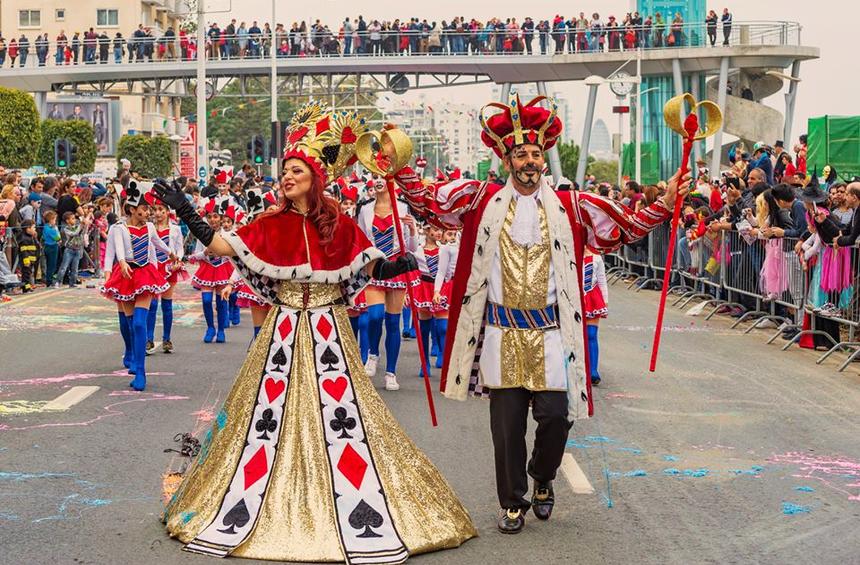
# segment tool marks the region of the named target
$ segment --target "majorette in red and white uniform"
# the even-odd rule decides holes
[[[162,250],[156,250],[156,257],[158,264],[158,268],[169,284],[172,286],[181,281],[189,280],[190,276],[183,264],[177,264],[169,260],[169,255]],[[167,228],[160,230],[156,228],[157,235],[167,246],[180,261],[184,256],[184,239],[180,227],[176,224],[171,222]]]
[[[195,252],[189,257],[190,261],[199,263],[199,267],[191,279],[192,286],[199,290],[209,290],[225,286],[229,283],[234,269],[228,258],[206,254],[204,245],[198,241],[195,247]],[[221,212],[222,204],[227,200],[217,199],[207,199],[200,208],[201,215],[205,216],[212,213],[222,214],[228,211]]]
[[[105,253],[105,270],[109,270],[111,274],[100,290],[103,295],[112,300],[120,302],[134,301],[138,296],[145,294],[158,295],[171,287],[157,267],[156,250],[169,255],[173,250],[158,237],[154,224],[148,222],[141,226],[133,227],[119,221],[109,229]],[[148,192],[145,187],[136,185],[127,191],[127,204],[134,207],[143,202]],[[120,260],[125,260],[132,268],[131,278],[123,276],[122,269],[114,268]]]
[[[415,306],[423,310],[428,310],[432,313],[447,311],[450,298],[451,284],[457,257],[457,246],[439,244],[433,249],[422,248],[415,254],[419,266],[421,285],[415,290]],[[436,292],[440,294],[441,300],[439,304],[434,303],[433,299]]]
[[[587,319],[606,318],[608,314],[608,289],[604,262],[602,256],[598,254],[593,254],[585,253],[583,260],[583,283],[585,316]]]
[[[399,252],[399,244],[393,221],[393,213],[383,219],[375,214],[375,200],[369,200],[358,210],[356,220],[359,226],[374,246],[385,254],[387,259],[396,258]],[[406,289],[408,279],[405,274],[388,280],[382,281],[371,279],[368,287],[386,291],[398,289]],[[413,253],[417,251],[417,237],[411,233],[408,227],[404,224],[402,230],[405,239],[406,251]],[[398,201],[397,205],[402,224],[402,219],[409,215],[408,208],[405,203]],[[418,286],[420,282],[419,278],[412,276],[412,286]]]

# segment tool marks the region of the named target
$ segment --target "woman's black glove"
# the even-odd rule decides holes
[[[182,189],[184,183],[180,184],[180,178],[170,185],[165,179],[156,179],[152,190],[157,198],[166,205],[174,210],[179,218],[188,226],[189,230],[204,246],[208,246],[212,241],[216,233],[203,218],[199,216],[194,208],[186,198]]]
[[[418,269],[417,259],[411,254],[407,253],[392,261],[381,259],[376,262],[370,275],[377,280],[387,280],[414,270]]]

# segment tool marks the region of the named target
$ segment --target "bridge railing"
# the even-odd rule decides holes
[[[700,23],[673,24],[667,21],[663,26],[580,28],[553,29],[528,33],[521,29],[433,30],[429,31],[389,30],[350,33],[279,33],[276,37],[277,57],[282,58],[331,57],[428,57],[444,55],[486,56],[588,54],[683,48],[708,48],[724,46],[800,45],[801,27],[799,23],[782,21],[767,22],[748,21],[725,27],[720,23],[715,27]],[[120,37],[112,37],[63,41],[36,39],[29,39],[25,48],[20,42],[13,47],[10,38],[4,55],[0,55],[0,69],[31,67],[195,61],[201,55],[212,61],[270,58],[271,38],[270,34],[208,35],[204,46],[196,46],[196,36]]]

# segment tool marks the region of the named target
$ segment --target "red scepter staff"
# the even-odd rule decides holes
[[[405,166],[412,154],[411,140],[400,130],[395,128],[389,128],[379,132],[371,131],[362,135],[357,143],[356,154],[364,166],[385,179],[393,214],[393,222],[399,245],[398,257],[406,254],[406,249],[395,191],[394,174]],[[429,376],[427,355],[420,331],[415,333],[418,347],[422,374],[425,386],[432,426],[436,428],[438,424]],[[414,298],[412,283],[414,272],[406,273],[407,283],[407,294],[410,304],[414,327],[419,328],[420,322]],[[387,145],[393,152],[396,163],[391,163],[391,157],[385,154],[382,148]],[[379,150],[373,155],[372,147],[374,138],[379,145]]]
[[[682,185],[684,177],[689,171],[689,161],[694,143],[709,136],[718,130],[722,122],[722,113],[717,105],[709,101],[696,102],[691,94],[684,94],[670,99],[664,107],[664,118],[670,128],[684,137],[681,166],[678,176],[678,186]],[[649,371],[654,372],[656,367],[662,331],[665,308],[670,282],[679,222],[683,202],[683,198],[675,198],[666,260],[651,357]],[[707,116],[707,130],[700,131],[697,110],[703,107]],[[681,126],[680,117],[684,102],[688,102],[691,109]],[[720,151],[721,147],[713,150]]]

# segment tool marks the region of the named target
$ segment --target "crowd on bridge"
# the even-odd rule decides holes
[[[733,16],[726,7],[720,16],[712,9],[704,22],[685,22],[680,13],[626,14],[622,19],[612,15],[605,19],[597,12],[566,16],[558,14],[549,19],[492,18],[485,21],[458,16],[438,22],[416,17],[386,20],[345,17],[339,25],[331,26],[320,21],[293,23],[289,28],[278,23],[273,31],[277,57],[415,55],[470,55],[586,53],[627,50],[729,44],[732,37]],[[32,42],[25,33],[7,40],[0,33],[0,66],[25,67],[35,51],[35,65],[66,65],[187,60],[195,60],[200,50],[195,33],[186,26],[168,27],[163,31],[141,24],[126,37],[119,31],[97,30],[93,27],[67,35],[63,30],[52,40],[47,33],[39,34]],[[224,26],[214,22],[205,30],[205,53],[210,60],[222,60],[271,57],[273,33],[269,23],[246,22],[233,19]]]

